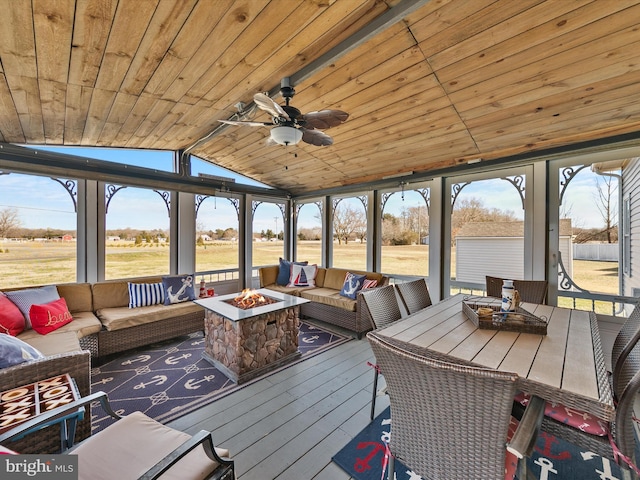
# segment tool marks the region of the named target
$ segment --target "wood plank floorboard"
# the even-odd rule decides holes
[[[203,429],[212,431],[216,445],[229,449],[236,464],[237,480],[347,480],[352,477],[331,461],[331,457],[368,424],[373,376],[373,370],[366,362],[375,360],[367,339],[354,339],[266,377],[200,409],[171,422],[169,426],[192,434]],[[388,397],[378,397],[375,411],[380,412],[388,405]]]

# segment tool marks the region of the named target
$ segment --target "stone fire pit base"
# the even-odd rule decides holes
[[[231,320],[211,310],[207,310],[205,316],[205,350],[202,356],[236,383],[240,384],[300,357],[298,349],[299,317],[299,307],[295,306],[238,320]]]

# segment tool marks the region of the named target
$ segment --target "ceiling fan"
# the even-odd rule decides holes
[[[295,90],[290,84],[289,78],[285,77],[281,82],[280,92],[286,101],[286,105],[280,105],[264,93],[255,93],[254,102],[257,107],[272,115],[272,122],[239,121],[227,120],[218,120],[222,123],[233,125],[239,125],[259,127],[266,126],[273,126],[270,132],[270,139],[281,145],[294,145],[301,141],[317,146],[326,146],[334,144],[332,137],[320,131],[342,124],[348,119],[349,114],[340,110],[327,109],[303,114],[296,108],[290,105],[290,100],[295,94]]]

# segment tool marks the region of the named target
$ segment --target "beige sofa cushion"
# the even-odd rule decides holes
[[[276,282],[279,270],[279,266],[275,265],[274,266],[260,267],[259,272],[260,286],[263,287],[269,286],[276,285]]]
[[[162,277],[149,277],[147,278],[139,278],[122,281],[123,280],[99,282],[92,285],[93,303],[93,307],[96,312],[106,308],[128,307],[129,301],[128,282],[135,283],[157,283],[162,282]]]
[[[29,343],[28,339],[41,337],[48,338],[55,334],[60,333],[71,332],[78,338],[97,333],[102,329],[102,324],[98,318],[91,312],[77,312],[72,313],[73,319],[70,323],[66,324],[61,327],[46,335],[43,335],[31,329],[23,331],[19,336],[19,338]]]
[[[315,281],[316,288],[317,287],[324,287],[324,284],[326,276],[327,269],[323,267],[318,267],[316,276]]]
[[[326,273],[324,280],[323,287],[341,290],[345,280],[346,273],[349,272],[362,275],[365,274],[367,279],[380,281],[383,279],[383,275],[379,273],[362,271],[349,269],[329,268]]]
[[[320,303],[340,308],[349,311],[356,312],[356,301],[340,295],[338,290],[330,288],[324,288],[314,288],[300,292],[300,296],[305,299],[309,300],[313,302]]]
[[[204,310],[202,307],[192,302],[185,302],[181,303],[168,305],[155,305],[135,308],[123,307],[103,308],[99,310],[96,313],[102,324],[107,330],[112,331],[131,327],[144,324],[167,319],[187,314]]]
[[[79,343],[78,336],[72,331],[60,332],[60,329],[45,335],[41,335],[32,330],[25,331],[17,337],[32,346],[42,353],[43,355],[48,356],[82,350]]]
[[[190,435],[166,426],[137,411],[130,414],[82,442],[69,453],[78,455],[78,472],[80,480],[108,480],[130,478],[137,478],[183,443],[191,438]],[[203,448],[195,448],[161,476],[163,480],[201,479],[208,478],[208,474],[219,464],[208,458]],[[228,457],[228,451],[216,448],[216,453],[223,457]]]
[[[267,289],[277,291],[286,294],[297,296],[299,296],[299,292],[304,288],[314,288],[312,287],[289,287],[283,286],[273,283],[274,284],[270,284],[266,287]]]
[[[70,312],[73,314],[77,312],[93,312],[93,308],[91,284],[87,283],[80,283],[76,284],[63,284],[57,285],[58,294],[65,299]]]

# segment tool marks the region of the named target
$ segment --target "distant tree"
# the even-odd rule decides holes
[[[0,238],[6,238],[10,236],[12,232],[21,226],[21,222],[19,218],[17,210],[14,208],[7,208],[0,210]]]
[[[451,241],[453,242],[459,231],[464,224],[472,222],[505,222],[516,221],[517,217],[513,211],[486,207],[480,199],[473,197],[469,198],[458,198],[452,212],[452,230]]]
[[[610,176],[602,176],[596,178],[596,196],[595,200],[596,206],[604,222],[604,231],[606,234],[607,243],[613,243],[612,234],[614,227],[617,227],[617,202],[615,201],[618,189],[618,185],[614,178]]]
[[[311,228],[300,228],[298,232],[298,240],[321,240],[322,236],[322,231],[320,227],[313,227]]]
[[[353,208],[352,206],[339,203],[334,212],[333,225],[334,223],[334,235],[340,245],[343,241],[347,245],[349,238],[353,238],[354,233],[359,229],[361,229],[363,224],[366,224],[366,217],[363,210]]]

